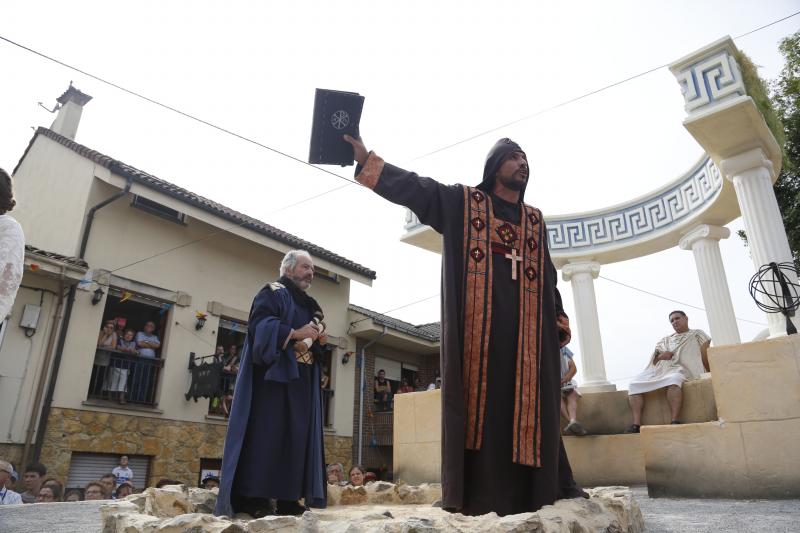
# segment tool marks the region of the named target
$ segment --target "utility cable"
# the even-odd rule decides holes
[[[57,59],[0,35],[1,40],[47,60],[86,76],[99,82],[117,89],[130,95],[162,108],[173,112],[198,123],[202,124],[229,135],[292,160],[301,164],[321,171],[351,183],[356,183],[352,180],[329,170],[308,162],[229,129],[149,97],[135,91]]]
[[[285,157],[309,167],[314,168],[348,182],[347,185],[328,190],[278,209],[269,215],[276,213],[336,191],[356,182],[322,167],[310,163],[253,139],[169,105],[96,75],[5,37],[0,34],[0,40],[61,66],[74,71],[140,99],[189,119],[217,130],[254,145]],[[667,66],[667,63],[554,105],[526,116],[482,132],[409,160],[411,162],[421,159],[514,124],[527,120],[614,87],[643,76]],[[114,269],[110,272],[116,272],[210,238],[250,222],[246,220],[240,223],[214,231],[205,236],[168,249]],[[737,36],[736,39],[755,33],[798,15],[798,11]]]
[[[536,117],[567,105],[581,100],[651,73],[669,66],[669,62],[631,76],[626,78],[572,98],[553,105],[525,116],[472,135],[468,137],[413,158],[411,161],[416,161],[460,145],[488,134]],[[735,37],[737,39],[747,36],[772,26],[800,14],[800,10],[780,19],[773,21]]]
[[[680,301],[655,293],[642,289],[598,274],[598,277],[610,282],[614,283],[633,290],[677,304],[702,311],[707,312],[705,308]],[[766,327],[767,324],[743,318],[735,317],[737,321],[745,322]]]

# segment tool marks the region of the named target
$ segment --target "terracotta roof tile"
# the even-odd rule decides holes
[[[131,178],[133,181],[164,193],[186,203],[200,208],[217,216],[236,223],[295,248],[307,250],[310,254],[327,260],[334,264],[372,279],[376,279],[376,272],[319,246],[288,233],[257,219],[251,217],[131,166],[111,157],[89,148],[46,128],[39,127],[20,162],[21,163],[34,141],[37,135],[42,135],[51,139],[117,174]]]

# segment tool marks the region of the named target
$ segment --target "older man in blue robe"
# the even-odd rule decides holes
[[[221,482],[214,514],[231,516],[241,512],[257,517],[272,514],[301,514],[309,507],[326,507],[325,469],[322,424],[320,343],[325,341],[313,319],[322,314],[318,303],[306,293],[314,276],[313,264],[308,252],[297,250],[288,252],[281,263],[279,280],[264,287],[255,298],[250,311],[247,337],[244,346],[224,448]],[[293,345],[311,338],[314,342],[309,353],[301,357]]]

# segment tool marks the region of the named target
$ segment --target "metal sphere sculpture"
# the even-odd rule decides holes
[[[751,279],[749,291],[757,306],[762,310],[769,313],[781,313],[785,316],[787,335],[796,334],[797,330],[791,319],[800,306],[800,284],[797,280],[800,275],[796,266],[790,262],[778,263],[772,262],[761,267]]]

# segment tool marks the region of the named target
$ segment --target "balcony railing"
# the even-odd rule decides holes
[[[163,360],[158,358],[149,358],[102,348],[97,348],[89,385],[88,398],[96,400],[108,400],[120,403],[153,406],[157,404],[155,395],[159,374],[163,364]]]

